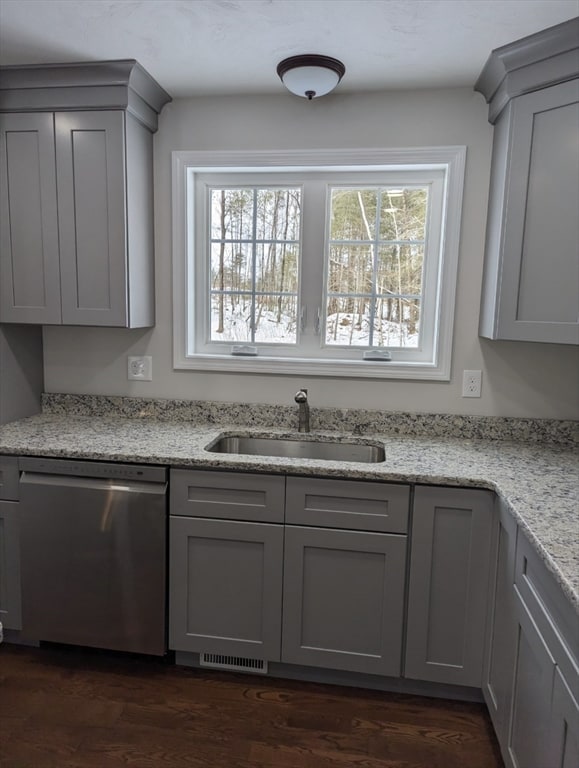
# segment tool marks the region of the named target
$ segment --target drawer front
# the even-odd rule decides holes
[[[356,481],[290,477],[287,479],[286,500],[286,524],[389,533],[407,533],[408,517],[410,491],[409,486]]]
[[[17,501],[19,498],[19,479],[18,460],[14,457],[0,457],[0,499],[5,500]]]
[[[553,575],[548,570],[539,555],[519,527],[517,539],[515,571],[515,583],[524,602],[566,677],[571,681],[574,695],[579,697],[579,660],[578,656],[579,616],[565,596]]]
[[[254,474],[171,469],[170,506],[172,515],[204,518],[262,522],[284,523],[284,501],[285,477]]]

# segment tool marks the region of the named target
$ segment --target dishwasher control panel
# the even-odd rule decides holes
[[[95,461],[83,461],[25,457],[21,457],[18,461],[20,471],[81,477],[104,478],[145,481],[152,482],[165,482],[167,470],[163,467],[158,467],[138,465],[106,463]]]

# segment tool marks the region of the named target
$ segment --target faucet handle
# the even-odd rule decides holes
[[[306,388],[302,388],[296,393],[295,398],[294,397],[296,403],[307,403],[307,394],[308,390]]]

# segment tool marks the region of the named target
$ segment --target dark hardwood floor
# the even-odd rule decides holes
[[[0,644],[0,764],[1,768],[260,768],[499,768],[502,763],[488,716],[483,705],[247,676],[201,672],[147,659],[52,647],[33,649]]]

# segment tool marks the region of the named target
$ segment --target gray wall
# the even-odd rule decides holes
[[[42,329],[37,326],[9,325],[0,325],[0,425],[35,414],[40,410],[40,396],[43,389],[43,368]]]
[[[388,410],[566,418],[579,418],[579,350],[561,345],[487,341],[477,337],[492,137],[484,99],[467,88],[350,95],[333,94],[310,103],[285,93],[266,97],[203,97],[172,102],[163,110],[155,140],[155,195],[157,326],[151,331],[45,327],[45,391],[276,403],[290,403],[298,386],[309,386],[311,404],[344,407],[362,406]],[[450,382],[413,382],[243,375],[172,370],[171,243],[171,150],[356,148],[464,145],[468,146],[453,349],[452,377]],[[126,355],[153,355],[153,382],[128,382],[126,377]],[[483,369],[483,398],[466,400],[460,396],[463,369]]]

